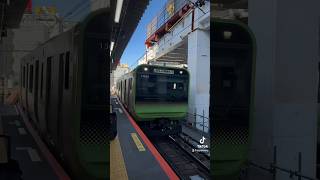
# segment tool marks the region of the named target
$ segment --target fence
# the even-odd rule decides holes
[[[273,162],[270,163],[269,167],[262,166],[251,161],[248,162],[247,166],[250,167],[250,166],[267,172],[271,174],[272,176],[272,180],[276,180],[276,176],[278,172],[282,172],[287,173],[290,179],[292,179],[295,177],[299,179],[297,180],[319,180],[302,174],[302,154],[300,151],[298,154],[298,161],[297,163],[298,169],[296,170],[289,169],[281,167],[277,165],[277,146],[274,146],[273,157]],[[246,175],[247,177],[247,174]]]
[[[197,126],[198,124],[201,128],[202,126],[201,134],[202,132],[202,135],[206,134],[208,135],[210,131],[210,125],[209,127],[210,122],[209,122],[210,120],[211,119],[205,116],[205,112],[206,111],[202,110],[202,115],[197,113],[196,114],[197,110],[195,108],[194,113],[189,113],[188,111],[187,116],[184,122],[184,123],[191,122],[188,120],[193,119],[194,124],[193,122],[191,125],[194,129],[198,129]],[[197,117],[201,118],[203,120],[201,121],[197,121]],[[209,129],[208,130],[208,133],[205,132],[205,128]]]
[[[273,160],[269,165],[268,167],[263,166],[248,160],[247,167],[253,167],[267,172],[271,174],[272,176],[272,180],[277,180],[276,176],[278,172],[282,172],[287,173],[289,178],[291,179],[296,178],[298,178],[298,180],[320,180],[320,179],[314,178],[307,176],[302,173],[302,165],[303,167],[302,160],[302,154],[300,151],[298,154],[298,160],[297,165],[298,169],[294,170],[285,168],[279,166],[277,160],[278,156],[277,151],[277,146],[274,146],[273,155]],[[197,125],[198,124],[203,127],[202,128],[202,135],[204,135],[204,129],[208,127],[208,132],[210,132],[210,126],[209,128],[210,118],[209,118],[205,116],[205,112],[206,111],[202,110],[202,115],[200,114],[196,114],[197,110],[195,108],[194,113],[187,113],[187,116],[184,122],[187,123],[191,116],[194,120],[192,124],[193,127]],[[241,177],[245,180],[248,178],[248,173],[243,173],[245,174]],[[201,123],[196,121],[197,117],[203,118],[202,119]]]

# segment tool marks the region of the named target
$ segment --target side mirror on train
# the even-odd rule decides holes
[[[117,135],[117,117],[115,112],[111,112],[109,118],[110,116],[110,140],[116,139],[115,138]]]

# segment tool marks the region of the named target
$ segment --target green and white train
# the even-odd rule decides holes
[[[187,69],[149,65],[140,65],[130,72],[122,76],[117,82],[117,95],[122,103],[145,133],[153,136],[177,134],[181,132],[181,121],[186,117],[188,109],[189,75]]]
[[[213,179],[218,180],[238,180],[242,169],[244,168],[248,158],[248,153],[252,134],[253,124],[253,108],[255,65],[255,54],[256,50],[254,37],[247,25],[237,21],[213,19],[211,19],[211,27],[214,29],[211,32],[211,40],[213,43],[211,46],[211,69],[210,110],[211,128],[212,132],[211,147],[211,163]]]
[[[86,18],[69,30],[54,37],[45,42],[29,53],[21,60],[21,99],[20,104],[25,113],[30,117],[30,120],[39,134],[72,179],[83,180],[100,180],[109,178],[109,140],[115,136],[115,129],[111,129],[115,124],[115,119],[114,114],[108,112],[109,106],[108,100],[109,96],[107,80],[109,74],[107,71],[110,66],[110,61],[106,52],[106,48],[109,43],[110,29],[109,19],[111,19],[111,10],[107,8],[92,12],[85,17]]]

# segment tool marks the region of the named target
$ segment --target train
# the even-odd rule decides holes
[[[110,94],[108,81],[109,77],[110,59],[107,51],[110,40],[111,12],[110,7],[92,12],[71,29],[52,38],[40,45],[21,60],[21,98],[20,105],[25,113],[29,116],[30,121],[41,137],[72,179],[83,180],[94,180],[109,179],[109,140],[115,137],[116,130],[110,128],[115,126],[114,117],[114,113],[108,112],[110,104],[109,100]]]
[[[187,69],[144,64],[136,67],[135,69],[119,78],[116,83],[116,94],[121,102],[144,132],[150,136],[161,136],[179,134],[182,130],[181,121],[187,116],[188,108],[189,86],[189,74]]]
[[[213,45],[211,45],[211,62],[210,67],[211,71],[210,78],[211,83],[210,94],[210,103],[209,114],[211,121],[210,125],[211,133],[211,173],[214,180],[238,180],[248,161],[248,153],[251,140],[253,124],[253,107],[255,67],[256,48],[254,35],[247,26],[239,21],[233,20],[225,20],[211,18],[211,26],[214,29],[211,34]]]

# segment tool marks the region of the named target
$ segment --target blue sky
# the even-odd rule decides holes
[[[151,0],[140,21],[126,48],[121,58],[121,63],[125,63],[130,65],[128,66],[130,66],[136,62],[145,52],[146,48],[144,43],[147,37],[146,36],[147,30],[147,26],[152,20],[160,11],[167,1],[168,0]]]

